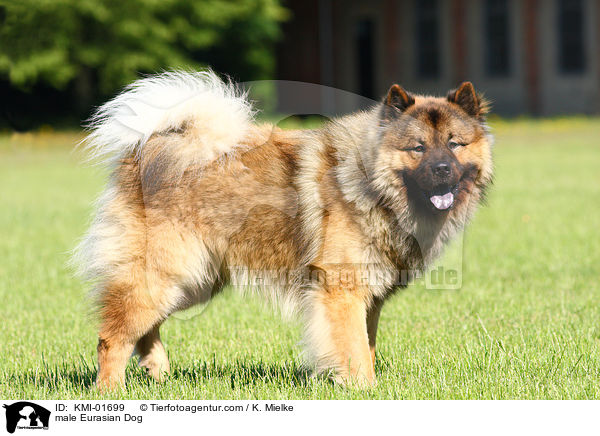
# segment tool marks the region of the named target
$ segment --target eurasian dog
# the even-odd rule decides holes
[[[111,169],[110,181],[100,199],[92,225],[75,254],[85,278],[93,282],[100,321],[98,352],[99,368],[97,383],[103,388],[124,384],[126,363],[135,350],[140,356],[140,364],[159,381],[170,368],[159,332],[160,325],[174,312],[204,302],[230,282],[238,288],[256,288],[286,311],[298,314],[304,323],[307,355],[315,371],[329,370],[340,383],[367,386],[375,382],[374,364],[377,324],[384,301],[437,257],[446,243],[466,226],[492,179],[492,140],[485,123],[488,106],[468,81],[444,97],[415,96],[394,84],[382,101],[368,110],[333,119],[316,130],[282,130],[271,125],[254,123],[254,112],[245,94],[210,71],[194,73],[171,72],[139,80],[98,110],[92,120],[89,144],[94,156],[103,159]]]

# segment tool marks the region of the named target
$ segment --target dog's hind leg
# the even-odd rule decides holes
[[[153,377],[157,381],[162,382],[170,372],[170,368],[168,358],[160,337],[160,324],[157,324],[147,333],[139,339],[135,347],[136,351],[139,355],[139,365],[142,367],[147,369],[149,375]]]
[[[128,284],[110,286],[102,292],[100,313],[101,323],[99,335],[98,354],[99,371],[97,378],[97,386],[101,389],[111,389],[125,384],[125,369],[137,343],[148,335],[148,339],[153,338],[153,330],[165,319],[169,312],[165,296],[158,298],[145,290]],[[143,345],[151,342],[156,345],[155,341],[148,341],[144,338]],[[153,356],[160,355],[160,352],[153,352]]]

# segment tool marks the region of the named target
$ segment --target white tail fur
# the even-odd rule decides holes
[[[246,95],[230,82],[225,84],[212,70],[198,72],[167,72],[141,79],[126,87],[123,92],[100,107],[91,118],[87,127],[92,131],[84,142],[93,160],[99,160],[109,164],[125,156],[139,154],[144,144],[152,134],[178,128],[189,122],[189,127],[197,131],[203,156],[209,160],[232,151],[245,134],[254,114]]]

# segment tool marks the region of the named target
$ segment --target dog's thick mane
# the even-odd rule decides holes
[[[185,128],[187,132],[198,138],[197,146],[202,148],[199,158],[208,161],[229,153],[239,144],[251,123],[254,113],[246,94],[229,81],[223,81],[211,70],[197,72],[173,71],[151,76],[139,80],[126,87],[119,95],[98,108],[87,124],[90,133],[84,142],[89,150],[92,160],[111,165],[124,157],[141,154],[145,144],[152,135]]]
[[[331,142],[336,154],[338,164],[335,168],[336,178],[346,200],[356,206],[361,212],[360,218],[363,230],[381,249],[385,247],[398,254],[400,258],[412,259],[410,252],[415,250],[415,242],[423,257],[417,263],[405,266],[416,271],[426,269],[433,259],[440,255],[444,247],[458,232],[462,231],[475,211],[477,202],[472,202],[462,207],[459,215],[442,223],[438,219],[419,215],[410,207],[404,190],[389,184],[389,173],[376,168],[377,150],[373,145],[380,142],[383,127],[381,117],[383,103],[374,106],[369,110],[354,113],[331,121],[323,127],[323,132]]]

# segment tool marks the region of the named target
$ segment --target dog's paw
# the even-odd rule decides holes
[[[139,362],[139,366],[146,369],[147,374],[153,378],[156,381],[160,383],[164,382],[170,375],[170,367],[169,363],[167,359],[160,359],[160,360],[148,358],[142,358]]]
[[[113,378],[101,377],[99,376],[95,383],[95,388],[103,394],[118,391],[125,389],[125,380],[120,378]]]

